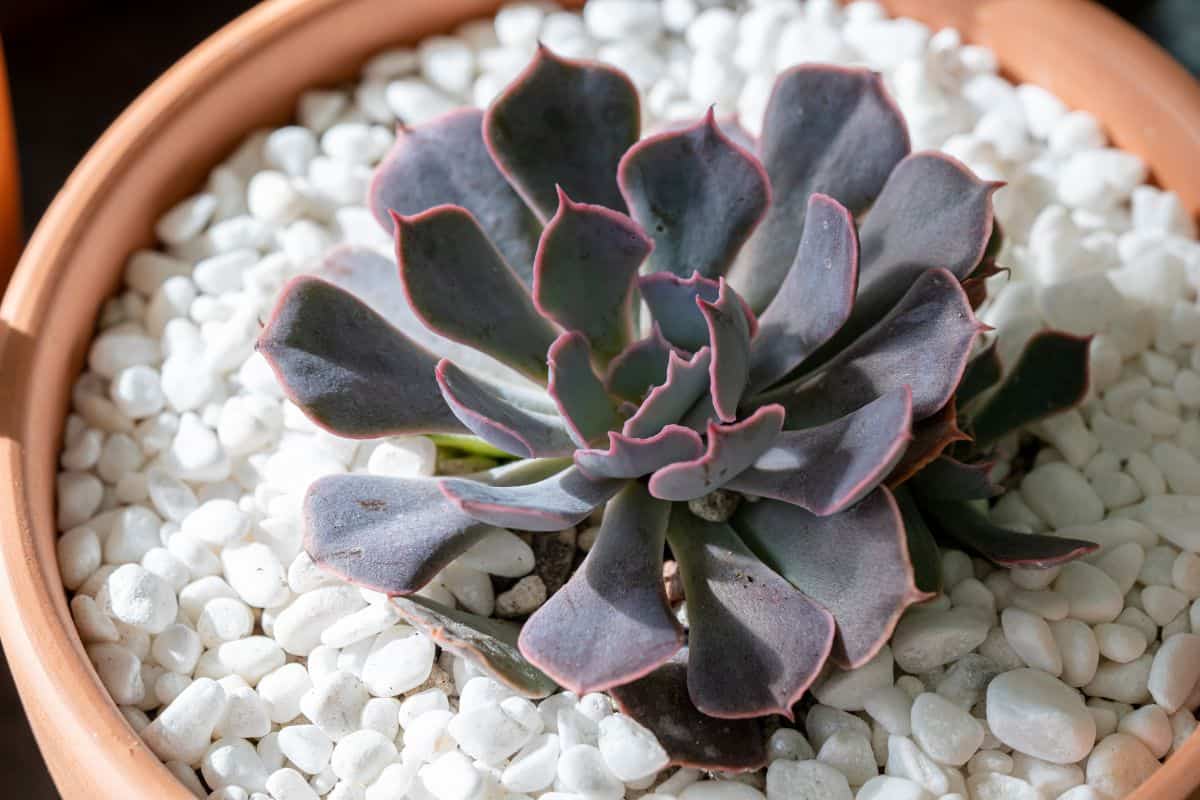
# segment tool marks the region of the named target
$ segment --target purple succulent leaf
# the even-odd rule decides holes
[[[530,65],[497,97],[484,116],[483,135],[496,165],[542,221],[550,218],[557,207],[557,185],[582,202],[600,205],[624,213],[626,208],[616,182],[617,167],[623,154],[638,140],[640,132],[640,114],[637,90],[623,72],[602,64],[560,58],[541,45]]]
[[[883,86],[882,77],[866,69],[802,64],[786,72],[777,80],[765,114],[759,153],[770,180],[773,202],[765,218],[742,251],[730,274],[730,280],[756,311],[766,308],[793,263],[805,224],[806,207],[811,193],[823,193],[836,199],[856,215],[865,210],[879,194],[896,164],[910,151],[909,139],[903,117]]]
[[[527,285],[531,282],[534,256],[541,225],[492,160],[483,138],[483,112],[475,109],[459,109],[413,128],[400,127],[394,146],[376,169],[369,191],[369,203],[373,213],[385,230],[392,232],[393,224],[389,212],[410,217],[440,205],[457,205],[466,208],[478,221],[490,240]]]
[[[460,511],[444,497],[435,480],[358,475],[336,475],[319,478],[309,487],[303,507],[306,522],[305,549],[317,565],[355,584],[391,595],[411,594],[424,586],[441,570],[493,529]]]
[[[444,478],[439,481],[442,492],[459,510],[480,521],[500,527],[542,532],[559,531],[581,522],[598,506],[604,503],[620,491],[627,481],[614,479],[591,480],[575,466],[535,483],[513,486],[490,485],[463,478]]]
[[[580,447],[588,447],[604,438],[607,432],[617,427],[619,419],[612,400],[593,370],[591,363],[591,351],[586,338],[578,332],[568,332],[560,335],[551,347],[547,357],[550,374],[548,390],[565,422],[572,441]]]
[[[675,505],[668,530],[668,538],[683,578],[689,621],[688,686],[693,704],[703,713],[720,718],[744,718],[780,714],[792,720],[792,708],[820,673],[830,653],[836,628],[831,614],[765,565],[745,545],[729,525],[701,520],[681,505]]]
[[[933,595],[944,591],[944,585],[941,552],[936,540],[912,495],[906,487],[899,487],[892,492],[901,514],[906,535],[909,556],[913,567],[915,585],[920,591]]]
[[[505,395],[502,388],[489,385],[474,378],[444,358],[437,366],[436,374],[438,385],[447,404],[458,419],[477,436],[495,447],[521,458],[568,456],[576,449],[566,425],[561,417],[524,408]]]
[[[742,398],[749,372],[750,343],[754,330],[750,320],[746,316],[741,299],[722,278],[720,282],[717,301],[711,303],[698,296],[695,301],[707,326],[712,349],[712,362],[710,366],[710,392],[713,408],[720,420],[726,423],[733,422],[737,417],[737,407]]]
[[[618,171],[618,184],[634,219],[652,236],[655,246],[651,261],[652,269],[686,277],[694,271],[711,279],[723,275],[770,205],[769,181],[758,159],[719,130],[711,107],[704,120],[690,127],[645,138],[630,148],[621,160]]]
[[[985,515],[968,503],[960,501],[941,501],[926,497],[918,491],[915,495],[925,518],[938,535],[955,541],[965,548],[1000,566],[1044,568],[1062,564],[1095,551],[1098,545],[1086,541],[1050,535],[1024,533],[1003,528],[990,522]]]
[[[981,408],[971,413],[970,428],[978,447],[986,447],[1010,431],[1078,405],[1087,393],[1090,380],[1088,355],[1091,337],[1078,337],[1059,331],[1050,330],[1038,333],[1029,341],[1009,374]]]
[[[727,483],[726,488],[746,494],[778,500],[800,506],[820,516],[839,512],[859,501],[883,481],[902,456],[911,438],[911,393],[907,387],[898,387],[858,410],[840,419],[819,427],[781,433],[773,445],[756,460],[754,465]]]
[[[609,446],[607,450],[589,449],[576,451],[574,455],[575,464],[586,474],[594,479],[611,478],[637,478],[679,461],[689,461],[701,456],[705,450],[704,442],[694,430],[677,425],[667,425],[651,438],[633,438],[614,431],[609,433]]]
[[[760,333],[752,342],[749,390],[753,392],[766,388],[789,373],[835,335],[851,314],[858,282],[858,243],[854,220],[849,211],[835,200],[825,195],[815,194],[809,199],[804,230],[795,258],[777,293],[759,319]]]
[[[526,660],[520,653],[517,643],[519,628],[514,624],[454,609],[424,598],[415,596],[410,598],[395,598],[392,602],[401,617],[428,637],[441,648],[482,668],[499,681],[523,697],[534,699],[544,698],[555,692],[558,687],[551,679]]]
[[[764,406],[745,419],[731,424],[720,425],[710,421],[707,428],[707,448],[704,454],[693,460],[676,462],[656,471],[650,478],[649,487],[651,494],[664,500],[685,501],[700,497],[722,486],[748,468],[773,444],[780,434],[784,418],[784,409],[779,406]]]
[[[731,522],[745,543],[768,565],[832,614],[837,624],[837,634],[831,658],[844,667],[855,668],[870,660],[888,639],[905,608],[928,597],[915,586],[904,524],[895,501],[887,490],[880,487],[852,508],[823,518],[792,505],[769,500],[743,504]]]
[[[683,645],[684,634],[668,605],[662,578],[664,542],[670,504],[651,498],[640,483],[629,481],[606,508],[602,526],[594,546],[567,583],[526,621],[518,643],[525,657],[565,687],[578,693],[599,691],[640,678],[670,658]]]
[[[768,736],[765,718],[723,719],[707,715],[695,707],[689,693],[688,665],[689,650],[684,648],[659,668],[636,681],[611,688],[610,693],[621,711],[650,730],[666,751],[673,765],[704,770],[745,771],[760,769],[767,763],[766,743]]]
[[[541,388],[532,383],[524,376],[485,354],[433,332],[419,319],[410,306],[399,277],[398,267],[394,258],[367,247],[347,245],[330,250],[315,274],[356,296],[412,340],[437,356],[449,359],[469,372],[499,381],[513,388],[521,387],[536,395],[541,394]],[[547,398],[545,406],[552,411],[553,407]]]
[[[545,355],[559,331],[539,314],[525,286],[490,242],[470,213],[458,206],[440,206],[412,217],[395,217],[399,272],[409,303],[420,320],[434,332],[487,354],[536,381],[545,383],[547,375]]]
[[[566,330],[582,332],[588,339],[594,352],[606,361],[623,349],[634,336],[633,289],[638,270],[654,245],[631,218],[602,206],[575,203],[560,188],[558,211],[546,226],[539,244],[534,268],[533,299],[540,313]]]
[[[437,358],[390,325],[384,318],[349,293],[325,281],[302,275],[286,285],[257,342],[257,349],[267,359],[289,398],[315,423],[339,435],[352,438],[369,438],[408,433],[463,433],[465,429],[442,399],[434,374]]]
[[[757,161],[758,139],[741,125],[736,115],[732,114],[721,114],[715,116],[715,121],[722,135],[729,139],[736,145],[754,156]],[[656,126],[651,135],[685,131],[695,126],[695,123],[687,119],[667,120],[667,121]]]
[[[908,480],[931,462],[940,456],[948,447],[956,442],[966,441],[971,438],[958,427],[956,407],[954,403],[949,403],[933,415],[915,423],[912,428],[913,438],[901,459],[893,469],[886,482],[889,488],[894,488]]]
[[[964,408],[977,398],[997,385],[1003,376],[1003,368],[997,352],[998,339],[994,339],[970,359],[967,365],[955,397],[958,408]]]
[[[691,353],[710,343],[708,324],[697,302],[698,298],[710,303],[718,302],[720,293],[720,282],[694,273],[687,279],[668,272],[657,272],[639,278],[638,283],[641,294],[650,311],[651,316],[661,329],[665,338],[675,346]],[[733,293],[741,303],[752,337],[757,333],[758,323],[753,313],[740,297]]]
[[[676,350],[664,337],[659,326],[654,323],[648,336],[631,344],[609,363],[605,380],[608,391],[620,398],[636,404],[641,402],[652,388],[666,381],[670,354]]]
[[[975,340],[984,326],[977,321],[956,278],[946,270],[935,269],[924,272],[887,316],[813,375],[805,377],[759,396],[755,402],[782,403],[788,410],[787,428],[808,427],[840,417],[898,386],[910,385],[913,396],[913,420],[921,420],[944,408],[956,389]]]
[[[984,257],[993,228],[992,195],[1001,184],[980,180],[958,161],[941,153],[923,152],[908,156],[896,166],[879,196],[867,214],[860,229],[861,256],[860,285],[851,328],[861,333],[894,305],[921,274],[930,268],[946,269],[961,281],[968,277]]]
[[[923,497],[936,501],[986,500],[1000,493],[1001,489],[991,481],[989,474],[993,465],[987,462],[968,464],[945,455],[940,455],[913,477],[914,484]]]
[[[626,437],[637,438],[650,437],[667,425],[679,422],[705,393],[710,383],[709,370],[711,362],[711,348],[703,347],[689,358],[685,358],[674,352],[669,353],[666,377],[663,382],[652,389],[641,404],[625,422],[622,432]]]

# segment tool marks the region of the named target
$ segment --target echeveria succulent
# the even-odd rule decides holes
[[[623,74],[602,65],[559,59],[544,49],[486,113],[466,109],[401,132],[370,188],[373,211],[396,240],[396,258],[355,247],[334,253],[319,275],[292,281],[258,342],[294,402],[316,422],[352,438],[414,433],[472,435],[517,460],[485,473],[431,480],[346,475],[317,480],[307,497],[307,549],[317,563],[360,584],[397,596],[412,595],[495,526],[534,532],[560,531],[602,513],[600,535],[571,579],[525,622],[520,631],[415,597],[398,601],[404,614],[445,646],[479,661],[526,695],[546,694],[555,683],[578,692],[605,690],[659,735],[677,763],[744,769],[763,763],[762,717],[790,711],[829,661],[852,669],[876,655],[906,607],[928,596],[940,582],[934,532],[1001,563],[1056,563],[1087,545],[989,526],[977,505],[992,492],[979,451],[947,451],[973,433],[984,446],[1015,427],[1078,399],[1078,386],[1049,396],[1044,349],[1067,340],[1044,337],[1001,387],[990,350],[969,361],[984,326],[972,314],[992,265],[994,188],[948,156],[910,152],[904,121],[876,75],[865,70],[805,65],[779,77],[758,140],[710,113],[695,125],[641,139],[637,92]],[[666,599],[662,573],[667,554],[678,566],[687,600],[686,631]],[[732,515],[702,512],[712,494],[745,499]],[[958,425],[957,408],[971,411],[971,425]]]

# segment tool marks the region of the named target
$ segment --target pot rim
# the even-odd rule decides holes
[[[50,344],[37,334],[71,284],[71,254],[113,188],[179,111],[195,103],[196,97],[230,79],[231,71],[258,57],[259,51],[304,27],[370,0],[269,0],[228,24],[174,65],[132,104],[89,150],[37,226],[0,306],[0,362],[6,374],[23,375],[13,390],[0,397],[0,519],[12,524],[0,542],[0,592],[25,600],[0,618],[0,630],[22,698],[56,782],[69,797],[89,789],[103,797],[144,796],[185,799],[191,796],[132,730],[96,677],[73,625],[55,561],[39,543],[37,506],[54,500],[34,496],[34,489],[53,490],[54,476],[34,475],[25,441],[38,439],[30,433],[56,416],[59,432],[65,417],[60,408],[44,409],[41,390],[55,382],[72,381],[75,373],[42,374]],[[884,0],[893,13],[960,27],[967,40],[993,47],[1009,76],[1046,86],[1075,108],[1089,108],[1110,128],[1116,144],[1143,155],[1195,211],[1200,208],[1200,86],[1156,45],[1108,12],[1084,0]],[[1194,735],[1133,797],[1139,800],[1183,800],[1198,778],[1200,735]],[[498,7],[496,0],[447,1],[446,20]],[[1055,37],[1030,37],[1028,20],[1036,20],[1040,30],[1076,41],[1069,58],[1053,48]],[[1166,132],[1140,124],[1146,112],[1178,123]],[[1090,71],[1091,85],[1074,74],[1074,90],[1056,75],[1073,70]],[[106,764],[109,772],[101,781],[87,765]],[[1109,63],[1115,45],[1122,54],[1120,66]],[[82,350],[68,357],[75,368],[84,360]],[[1153,95],[1140,92],[1143,86],[1155,86]]]

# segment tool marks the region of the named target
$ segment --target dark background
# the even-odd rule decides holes
[[[255,4],[249,0],[0,0],[0,30],[7,56],[23,184],[23,203],[27,228],[31,229],[77,162],[112,120],[158,75],[217,28]],[[0,659],[0,776],[5,799],[44,800],[57,796],[44,771],[4,665]],[[1107,4],[1161,43],[1196,74],[1200,74],[1200,0],[1107,0]],[[1031,20],[1031,32],[1036,34],[1036,20]],[[428,0],[396,0],[400,2],[424,2]]]

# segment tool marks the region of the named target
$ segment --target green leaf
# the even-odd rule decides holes
[[[913,566],[915,584],[922,592],[937,593],[942,592],[943,584],[940,550],[935,539],[911,494],[905,487],[893,489],[893,493],[899,507],[905,529],[910,560]]]
[[[440,448],[452,449],[466,453],[497,459],[512,460],[512,455],[487,443],[478,437],[469,435],[443,434],[435,434],[428,437]]]

